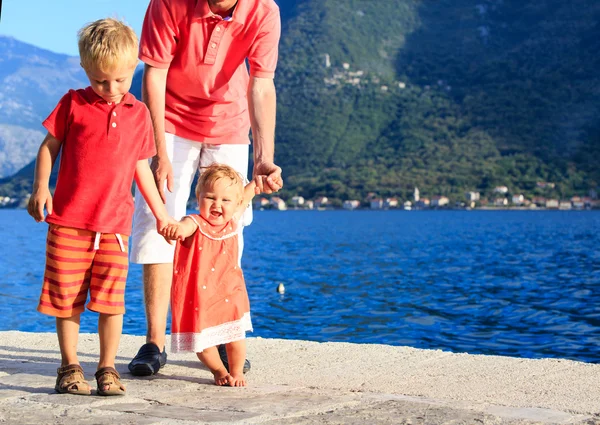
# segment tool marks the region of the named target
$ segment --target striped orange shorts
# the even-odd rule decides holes
[[[42,313],[61,318],[67,318],[82,313],[90,290],[90,300],[87,305],[88,310],[106,314],[123,314],[125,310],[124,297],[128,266],[128,237],[114,234],[102,234],[87,230],[51,225],[48,230],[46,252],[46,264],[42,292],[37,310]]]

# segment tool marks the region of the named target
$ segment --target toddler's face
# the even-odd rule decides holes
[[[110,104],[113,103],[120,103],[125,94],[129,91],[132,83],[132,79],[135,71],[135,66],[116,69],[109,72],[96,69],[85,70],[93,90],[97,94]]]
[[[241,202],[240,193],[239,189],[234,185],[232,181],[227,178],[220,178],[213,183],[212,186],[204,188],[199,194],[199,211],[201,216],[206,220],[213,225],[221,225],[227,223],[232,217]]]

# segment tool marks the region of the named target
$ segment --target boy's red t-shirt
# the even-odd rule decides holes
[[[156,152],[150,115],[147,107],[130,93],[126,94],[119,104],[109,104],[94,92],[90,86],[85,89],[71,90],[64,96],[43,124],[50,134],[62,142],[59,173],[53,200],[53,211],[45,218],[48,223],[106,233],[131,234],[133,203],[131,190],[137,161],[155,156]]]

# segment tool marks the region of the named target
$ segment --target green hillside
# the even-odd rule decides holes
[[[325,195],[342,199],[363,197],[369,192],[407,197],[416,184],[424,195],[444,194],[462,198],[464,190],[479,190],[486,194],[497,185],[506,185],[514,192],[560,196],[586,193],[600,181],[598,162],[600,147],[600,103],[598,98],[600,31],[600,3],[585,0],[529,2],[509,0],[470,1],[466,0],[422,1],[380,1],[304,1],[295,7],[296,14],[285,23],[279,71],[276,79],[279,95],[277,139],[277,157],[287,177],[286,194]],[[542,193],[535,187],[538,180],[558,183],[554,194]],[[364,71],[357,86],[351,84],[355,71]],[[341,73],[338,84],[325,83]],[[329,54],[331,66],[326,69],[324,54]]]

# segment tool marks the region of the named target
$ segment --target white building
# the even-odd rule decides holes
[[[430,200],[427,198],[423,198],[416,202],[415,201],[415,205],[416,207],[422,209],[431,207],[430,206]]]
[[[343,208],[347,210],[352,210],[358,208],[360,205],[360,201],[356,200],[347,200],[343,202]]]
[[[375,199],[372,199],[370,202],[370,208],[373,209],[382,209],[383,205],[383,200],[379,198]]]
[[[253,206],[256,209],[260,209],[265,207],[269,205],[271,203],[270,202],[267,198],[263,197],[258,197],[254,199]]]
[[[285,210],[288,208],[287,207],[284,200],[278,197],[272,197],[270,201],[270,205],[275,209],[280,210]]]
[[[558,208],[561,210],[570,210],[572,207],[571,201],[560,201],[559,204]]]
[[[475,202],[480,200],[480,193],[478,192],[466,192],[465,195],[466,200],[469,202]]]
[[[431,206],[434,207],[441,207],[447,205],[449,202],[449,198],[448,198],[444,196],[434,196],[431,201]]]
[[[508,192],[508,187],[506,186],[498,186],[494,188],[494,193],[498,193],[505,194]]]
[[[415,186],[414,191],[413,198],[415,203],[419,201],[420,199],[420,193],[418,188],[416,187]]]
[[[384,208],[394,208],[398,207],[398,200],[395,198],[386,198],[384,202]]]
[[[328,202],[328,198],[323,196],[316,198],[314,202],[314,207],[319,208],[323,208],[326,206]]]
[[[301,196],[295,196],[291,198],[291,204],[295,207],[303,206],[305,202],[305,199]]]
[[[512,204],[517,205],[521,205],[524,203],[525,199],[523,195],[522,194],[512,195]]]

